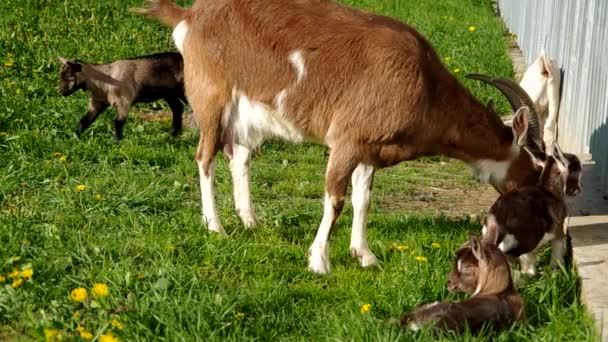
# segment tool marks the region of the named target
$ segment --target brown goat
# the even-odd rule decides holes
[[[209,230],[224,233],[216,211],[213,185],[216,153],[222,149],[229,156],[234,186],[235,208],[248,228],[256,223],[249,192],[248,163],[251,150],[273,135],[294,142],[310,141],[324,144],[331,149],[327,166],[323,218],[309,253],[309,269],[318,273],[330,272],[328,236],[343,208],[348,182],[352,180],[353,223],[350,252],[364,266],[374,265],[378,261],[366,242],[366,225],[374,173],[378,169],[426,155],[440,154],[459,159],[471,165],[480,180],[491,183],[500,192],[536,182],[538,171],[528,154],[521,152],[524,145],[537,150],[541,145],[538,122],[531,100],[515,82],[505,80],[501,85],[512,90],[506,95],[516,111],[513,127],[507,127],[493,110],[483,105],[445,68],[429,43],[413,28],[394,19],[347,7],[328,0],[197,0],[190,9],[183,8],[168,0],[150,0],[148,6],[134,11],[155,18],[173,28],[173,40],[183,56],[186,93],[200,128],[200,139],[196,157],[200,178],[203,218]]]
[[[490,210],[483,229],[484,240],[497,244],[499,249],[511,257],[519,257],[523,273],[534,275],[536,271],[536,251],[550,240],[552,244],[552,256],[551,265],[554,269],[563,263],[563,253],[566,235],[564,229],[564,221],[567,215],[567,210],[565,199],[569,165],[567,159],[554,143],[555,152],[543,161],[536,161],[544,167],[536,186],[525,186],[503,194],[495,201]]]
[[[523,320],[525,316],[525,306],[522,298],[514,288],[508,263],[506,258],[500,250],[493,244],[479,241],[477,237],[472,236],[468,244],[457,251],[453,269],[449,275],[448,290],[455,292],[464,292],[473,295],[469,299],[459,302],[436,302],[425,305],[401,316],[399,325],[415,330],[427,325],[432,325],[434,330],[462,332],[468,327],[472,332],[476,332],[486,325],[497,330],[508,328],[516,321]]]
[[[59,91],[62,96],[68,96],[80,89],[84,90],[89,92],[89,105],[87,111],[80,121],[76,128],[76,133],[80,136],[109,105],[116,108],[117,114],[114,120],[114,135],[117,140],[122,139],[122,131],[131,105],[141,102],[148,102],[164,99],[172,110],[173,118],[171,134],[175,136],[181,131],[183,107],[182,101],[186,102],[183,81],[183,60],[180,54],[175,52],[167,52],[120,60],[105,64],[94,64],[68,60],[60,57],[62,65],[60,80]]]

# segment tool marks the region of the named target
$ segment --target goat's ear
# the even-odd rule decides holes
[[[62,64],[64,65],[68,63],[69,62],[66,58],[59,56],[58,57],[58,58],[61,63]]]
[[[481,243],[478,237],[474,235],[470,236],[469,244],[473,253],[473,254],[477,260],[481,260],[485,258],[484,257]]]
[[[529,107],[523,106],[518,109],[513,119],[512,126],[513,133],[514,137],[514,142],[519,146],[525,146],[526,142],[528,127],[528,122],[530,114]]]
[[[531,160],[535,166],[542,168],[544,167],[547,156],[543,153],[538,151],[532,151],[529,147],[525,146],[523,148],[529,155],[531,159]]]
[[[486,106],[490,111],[494,112],[495,104],[493,99],[490,99],[487,104]]]

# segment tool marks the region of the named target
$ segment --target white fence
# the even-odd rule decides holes
[[[527,63],[530,64],[542,49],[549,56],[557,61],[562,70],[562,89],[559,115],[558,140],[563,150],[574,153],[591,154],[602,176],[604,192],[608,192],[608,0],[498,0],[499,11],[509,30],[517,35],[517,41],[524,54]]]

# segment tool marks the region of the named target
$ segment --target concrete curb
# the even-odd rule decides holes
[[[569,217],[566,222],[567,228],[571,238],[573,260],[581,280],[581,299],[594,318],[602,341],[608,342],[608,201],[603,193],[597,168],[589,155],[579,155],[583,166],[582,186],[583,192],[578,196],[568,200]]]

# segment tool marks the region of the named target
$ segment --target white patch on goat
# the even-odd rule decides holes
[[[179,52],[183,54],[184,50],[184,42],[189,29],[188,25],[186,20],[182,20],[175,28],[173,31],[172,36],[175,45]]]
[[[203,218],[205,221],[209,230],[222,234],[226,234],[220,223],[215,205],[214,192],[214,179],[215,161],[210,164],[208,174],[205,174],[202,163],[197,161],[198,169],[199,167],[200,186],[201,192],[202,212]]]
[[[483,225],[482,230],[482,237],[484,237],[486,235],[487,229],[486,225]]]
[[[330,195],[326,192],[324,200],[324,213],[318,230],[312,245],[309,250],[309,269],[313,272],[321,274],[325,274],[330,272],[330,267],[328,243],[329,235],[332,226],[332,222],[334,221],[337,214],[335,211]]]
[[[517,240],[513,234],[506,234],[503,239],[500,243],[498,247],[502,252],[507,252],[512,249],[516,247],[518,245],[518,241]]]
[[[234,144],[233,149],[233,157],[230,161],[230,169],[232,174],[234,195],[234,203],[236,210],[244,225],[248,228],[255,226],[256,220],[254,211],[251,202],[249,183],[249,166],[250,150],[243,146],[242,145]]]
[[[460,273],[462,270],[462,263],[460,259],[458,259],[457,264],[457,269]]]
[[[369,208],[371,195],[371,189],[374,173],[374,167],[366,164],[359,164],[352,174],[352,193],[351,197],[353,208],[353,220],[350,247],[350,252],[353,257],[357,258],[363,267],[374,265],[377,263],[377,258],[370,249],[368,243],[366,236],[366,225]]]
[[[304,137],[301,131],[283,117],[279,111],[260,102],[250,100],[243,92],[235,91],[233,95],[234,110],[230,111],[231,119],[224,118],[224,121],[233,125],[234,134],[236,139],[236,143],[240,144],[250,149],[258,147],[267,138],[273,136],[281,138],[288,141],[298,143],[303,141]],[[285,95],[282,91],[275,99],[275,103],[278,107],[282,108]]]
[[[297,83],[301,82],[305,75],[305,71],[304,58],[302,52],[299,50],[294,50],[289,56],[289,60],[290,62],[296,70],[297,74]]]

